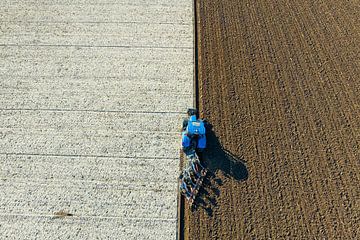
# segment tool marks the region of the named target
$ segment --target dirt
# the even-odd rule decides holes
[[[360,239],[360,119],[360,4],[358,0],[340,1],[336,0],[262,1],[215,0],[209,1],[197,1],[196,7],[198,36],[198,61],[199,107],[201,116],[207,118],[213,127],[209,137],[209,149],[202,155],[211,173],[197,201],[198,208],[191,210],[185,205],[184,221],[185,225],[184,239]]]

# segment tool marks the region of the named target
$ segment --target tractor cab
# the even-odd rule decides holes
[[[205,129],[205,125],[203,121],[202,120],[198,120],[195,115],[191,116],[190,115],[187,127],[187,129],[186,129],[188,134],[191,135],[199,136],[200,135],[205,135],[206,130]]]
[[[194,152],[190,150],[195,150],[202,151],[205,149],[206,145],[206,138],[205,134],[206,134],[205,122],[202,120],[197,118],[197,114],[196,110],[192,109],[189,109],[188,112],[189,118],[184,120],[183,124],[182,141],[182,145],[185,153],[190,152]]]

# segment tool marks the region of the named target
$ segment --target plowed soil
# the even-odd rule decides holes
[[[241,0],[198,0],[196,6],[198,37],[198,59],[199,107],[201,116],[207,118],[213,126],[209,139],[209,148],[203,157],[211,173],[197,201],[198,209],[192,211],[185,205],[185,239],[360,239],[360,118],[360,2],[356,0],[343,1],[335,0],[261,1]]]

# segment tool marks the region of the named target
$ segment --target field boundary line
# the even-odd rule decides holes
[[[193,95],[194,93],[193,101],[193,105],[197,110],[199,107],[199,97],[198,74],[198,69],[199,71],[198,62],[198,32],[197,19],[198,21],[197,12],[197,0],[192,0],[193,8],[193,62],[194,66],[193,71]],[[177,234],[177,240],[185,240],[185,200],[178,190],[178,210],[177,215],[178,213],[177,219],[178,223]],[[184,156],[180,153],[180,172],[184,163]]]

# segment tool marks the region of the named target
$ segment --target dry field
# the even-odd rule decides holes
[[[193,11],[192,0],[0,0],[0,240],[62,240],[105,239],[110,240],[175,239],[177,231],[177,178],[179,159],[179,137],[178,129],[186,110],[193,102]]]
[[[358,0],[340,1],[336,0],[262,1],[215,0],[209,1],[197,0],[197,16],[199,59],[199,106],[202,117],[206,117],[213,125],[208,152],[203,156],[212,173],[198,203],[201,207],[192,213],[185,205],[185,239],[360,239],[360,233],[360,170],[360,4]]]

